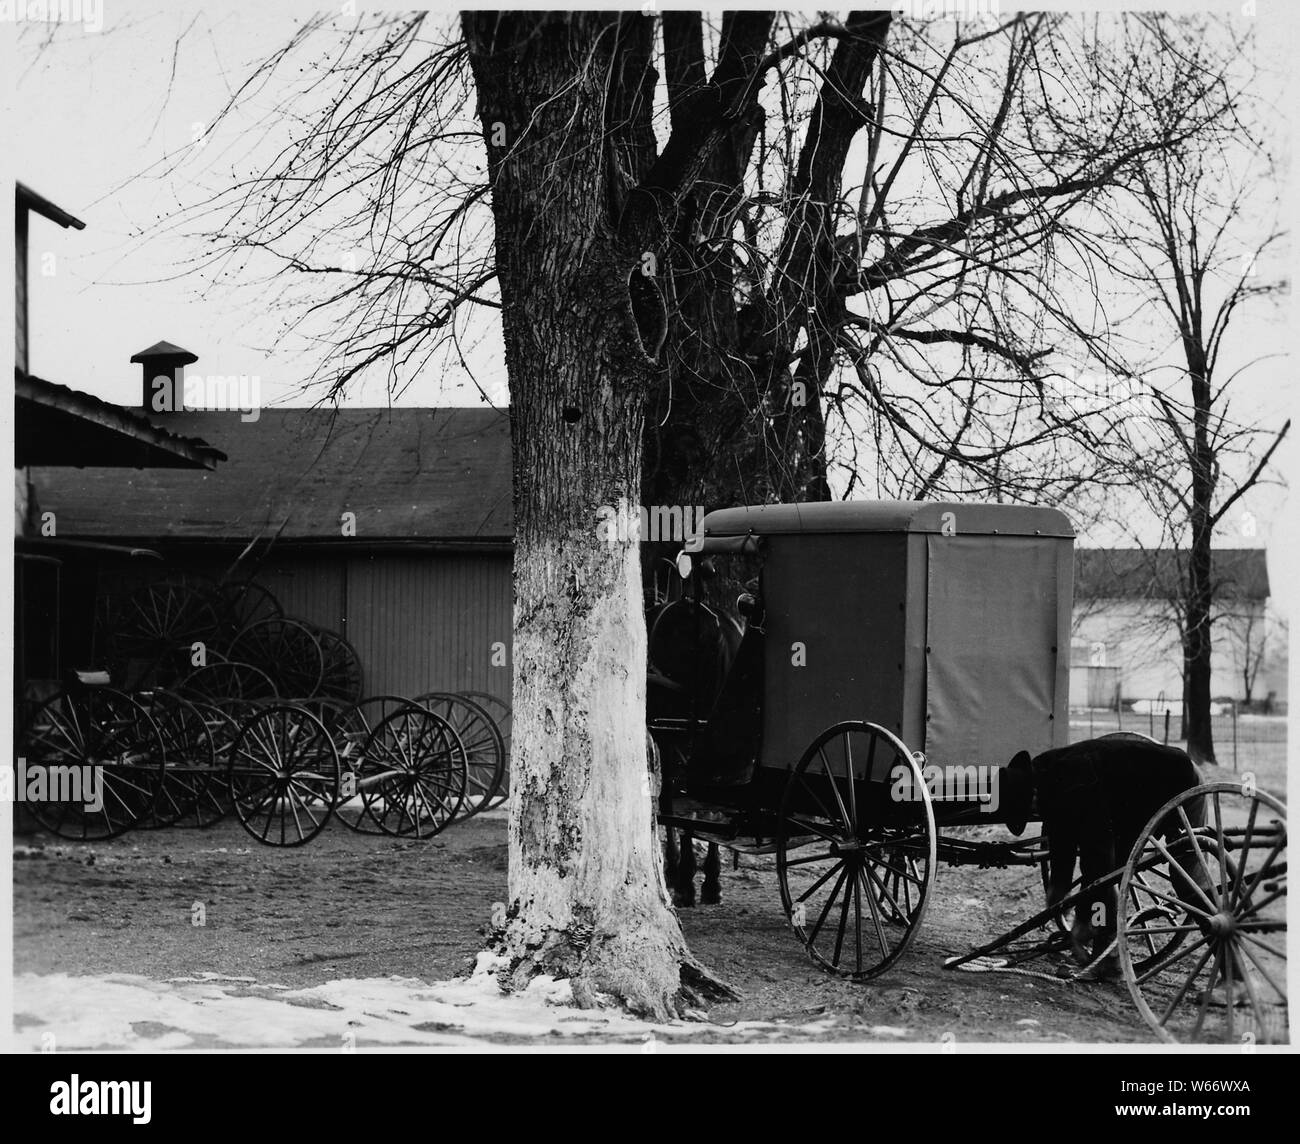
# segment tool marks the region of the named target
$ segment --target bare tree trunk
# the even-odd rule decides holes
[[[489,158],[511,403],[515,528],[514,710],[509,857],[509,909],[499,948],[510,960],[508,984],[518,988],[539,972],[570,979],[580,1006],[613,999],[654,1018],[673,1015],[699,986],[716,985],[690,956],[666,891],[651,813],[645,730],[645,633],[636,542],[601,543],[597,508],[639,501],[644,397],[654,363],[643,346],[629,301],[629,277],[638,267],[636,252],[622,250],[604,212],[604,90],[617,15],[581,12],[558,16],[483,12],[464,16]]]
[[[1196,762],[1211,763],[1215,761],[1211,716],[1211,612],[1214,592],[1212,563],[1214,474],[1215,459],[1208,431],[1211,397],[1205,359],[1198,346],[1184,340],[1190,369],[1193,404],[1191,538],[1188,572],[1186,620],[1184,635],[1184,726],[1188,752]]]

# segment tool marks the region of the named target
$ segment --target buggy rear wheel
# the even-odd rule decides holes
[[[1117,937],[1122,972],[1136,1007],[1157,1036],[1167,1043],[1286,1043],[1288,1035],[1286,932],[1286,808],[1275,796],[1237,784],[1220,782],[1189,789],[1165,804],[1149,821],[1133,848],[1120,886]]]
[[[792,927],[812,958],[828,970],[863,982],[884,973],[909,947],[923,920],[936,872],[937,835],[930,795],[918,761],[897,736],[874,724],[849,720],[828,728],[809,746],[785,784],[777,842],[777,870],[783,904]]]

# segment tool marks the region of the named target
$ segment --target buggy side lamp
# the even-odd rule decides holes
[[[676,569],[681,579],[686,580],[691,576],[693,563],[691,555],[687,551],[683,551],[677,555],[675,564]]]

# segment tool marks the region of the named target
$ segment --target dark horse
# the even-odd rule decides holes
[[[742,632],[735,620],[685,596],[659,605],[647,616],[649,654],[647,707],[649,718],[703,719],[713,708],[741,642]],[[677,905],[683,907],[696,904],[694,881],[697,870],[693,832],[683,829],[679,847],[676,829],[666,829],[665,864],[667,879]],[[670,809],[674,781],[690,764],[690,737],[672,735],[661,737],[662,769],[661,809]],[[708,842],[700,900],[704,905],[720,902],[720,857],[717,842]]]
[[[1170,799],[1196,786],[1200,782],[1195,766],[1184,750],[1119,735],[1080,742],[1049,750],[1031,759],[1027,751],[1018,753],[1003,774],[1002,806],[1008,812],[1008,828],[1019,835],[1029,817],[1031,800],[1035,800],[1049,847],[1048,905],[1054,905],[1070,892],[1077,857],[1082,883],[1090,883],[1123,866],[1150,817]],[[1094,976],[1105,978],[1119,975],[1119,959],[1110,949],[1116,935],[1116,891],[1111,885],[1093,893],[1076,907],[1070,938],[1076,960],[1083,964],[1095,961]],[[1179,827],[1171,815],[1160,832],[1176,853],[1181,847]],[[1192,826],[1202,825],[1203,805],[1196,799],[1187,811]],[[1196,892],[1175,882],[1185,900]]]

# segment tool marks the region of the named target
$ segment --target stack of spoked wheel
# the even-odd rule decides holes
[[[460,815],[464,820],[489,807],[497,797],[506,772],[507,753],[503,737],[494,718],[482,704],[464,693],[430,692],[416,698],[415,703],[447,722],[457,735],[463,748],[467,765],[466,791]]]
[[[815,961],[831,971],[863,982],[884,972],[908,949],[923,920],[936,870],[937,833],[930,798],[919,761],[893,733],[872,723],[853,721],[833,725],[816,738],[789,776],[782,801],[776,838],[777,869],[782,902],[794,932]]]
[[[508,703],[493,694],[475,691],[467,691],[460,694],[476,703],[486,711],[493,720],[502,742],[504,761],[501,778],[497,784],[495,793],[488,803],[489,808],[500,805],[508,799],[509,793],[511,737],[512,727],[512,708]]]
[[[103,840],[120,834],[150,816],[162,784],[165,753],[163,735],[145,707],[130,696],[109,687],[95,687],[57,693],[34,709],[19,740],[18,755],[26,761],[28,785],[25,795],[32,796],[32,782],[38,775],[44,782],[35,798],[29,798],[29,808],[37,822],[56,836],[79,841]]]
[[[377,834],[387,833],[370,815],[364,792],[371,786],[379,773],[378,766],[364,754],[373,730],[392,714],[412,705],[410,700],[399,696],[382,695],[365,698],[339,709],[327,723],[339,753],[342,772],[340,801],[335,810],[336,817],[352,830],[362,833]]]
[[[218,767],[216,743],[208,720],[198,706],[181,696],[164,689],[140,694],[134,698],[146,708],[158,727],[163,743],[163,767],[151,814],[136,825],[152,829],[175,825],[204,825],[210,816],[214,797],[213,788],[223,783],[224,777]]]
[[[1174,1043],[1284,1044],[1288,1037],[1286,930],[1286,807],[1279,799],[1246,785],[1218,782],[1195,787],[1171,800],[1154,815],[1135,844],[1121,883],[1117,941],[1123,975],[1139,1012],[1163,1041]]]
[[[421,839],[431,838],[447,827],[463,809],[469,772],[466,749],[451,723],[421,705],[406,703],[381,718],[373,727],[360,751],[364,766],[357,781],[365,816],[386,834]]]

